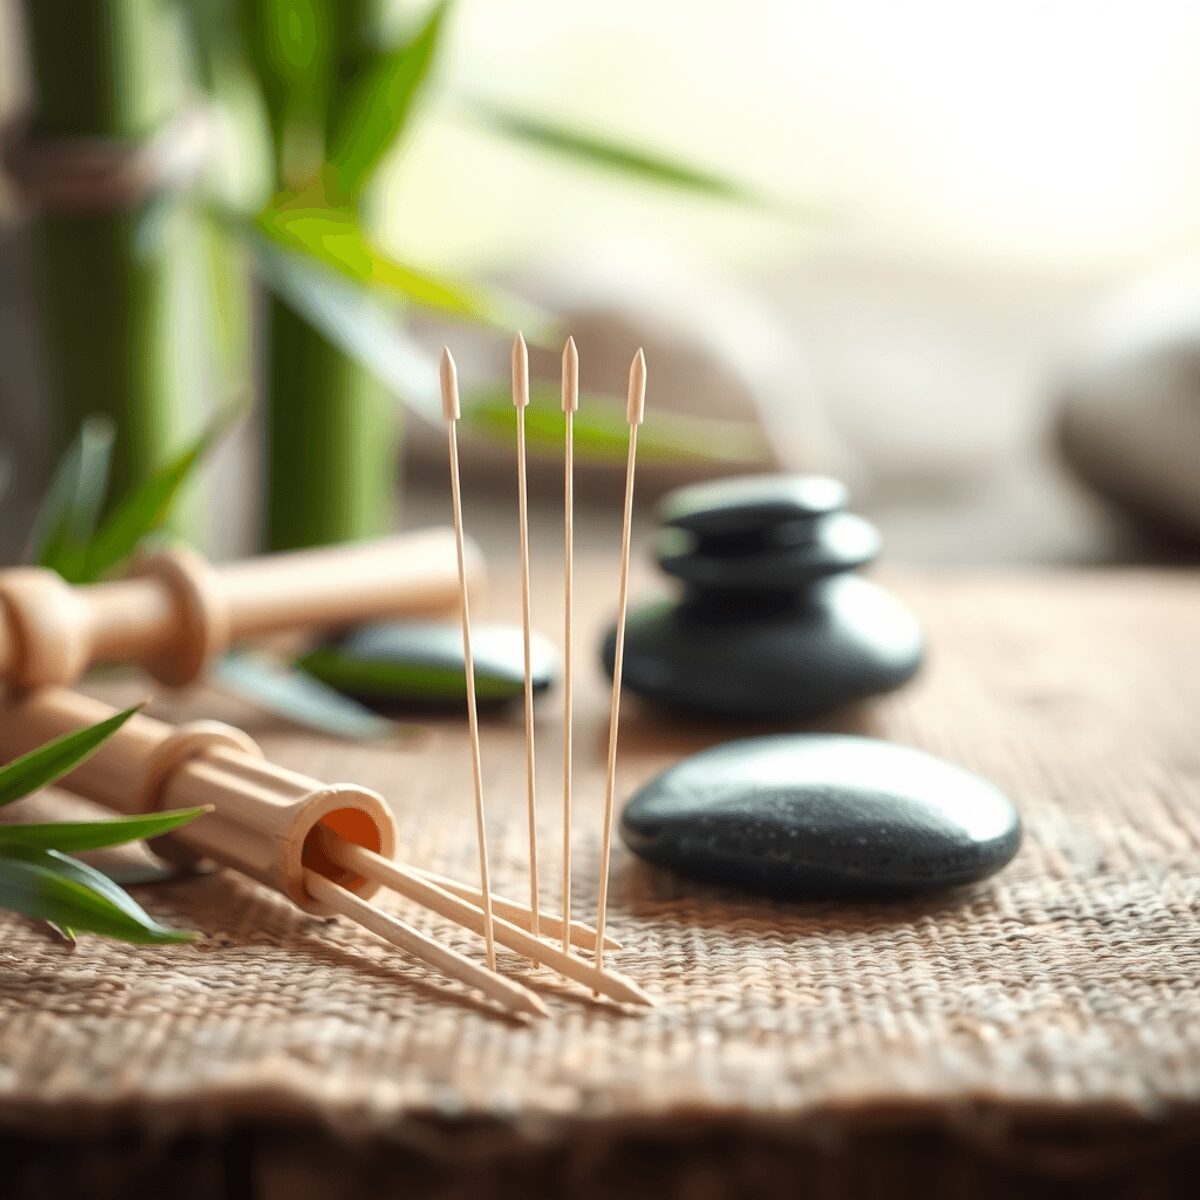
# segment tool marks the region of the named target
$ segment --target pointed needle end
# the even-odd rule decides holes
[[[529,372],[528,349],[522,333],[518,331],[514,340],[511,359],[512,381],[512,399],[515,407],[523,408],[529,405]]]
[[[440,374],[443,414],[447,421],[456,421],[461,416],[456,365],[448,347],[443,347],[440,365]]]
[[[646,383],[646,363],[643,349],[639,348],[632,362],[630,371],[627,414],[628,424],[635,425],[641,424],[644,418]]]
[[[568,339],[564,348],[562,363],[562,408],[564,412],[575,412],[579,405],[579,357],[574,339],[572,335]]]

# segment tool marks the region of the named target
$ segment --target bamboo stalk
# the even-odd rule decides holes
[[[310,326],[280,299],[270,303],[266,353],[264,520],[266,547],[275,551],[370,538],[385,533],[392,523],[400,430],[398,411],[382,384]]]
[[[36,222],[37,284],[58,443],[66,445],[86,415],[108,413],[118,426],[111,472],[110,500],[121,496],[161,465],[187,436],[201,410],[204,351],[194,331],[205,323],[197,308],[200,254],[194,221],[175,195],[167,192],[131,208],[89,211],[43,211]],[[143,0],[95,0],[69,8],[33,0],[24,5],[36,92],[32,131],[36,137],[137,141],[156,133],[177,114],[184,100],[177,17],[171,5],[146,5]],[[186,515],[176,514],[175,525],[186,524]]]

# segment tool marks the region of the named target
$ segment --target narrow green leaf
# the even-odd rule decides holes
[[[290,722],[351,741],[382,739],[408,730],[334,690],[318,679],[255,655],[238,653],[226,656],[216,664],[212,674],[216,686]]]
[[[135,487],[117,506],[87,548],[85,571],[87,580],[96,580],[126,562],[144,537],[161,528],[181,490],[210,450],[221,438],[238,413],[238,407],[233,405],[214,419],[188,447]]]
[[[372,58],[341,89],[341,97],[335,98],[326,155],[337,197],[352,201],[358,199],[383,156],[403,136],[415,115],[418,101],[428,81],[442,35],[450,0],[436,2],[414,34],[402,44]]]
[[[195,935],[166,927],[156,922],[126,893],[98,870],[56,851],[6,847],[0,855],[0,906],[74,930],[84,930],[127,942],[156,944],[186,942]]]
[[[679,189],[701,196],[724,200],[797,218],[813,218],[818,212],[795,203],[770,197],[746,183],[706,167],[689,163],[593,132],[561,125],[532,114],[520,113],[495,104],[480,101],[469,104],[468,113],[484,126],[515,140],[574,161],[615,172],[645,183]]]
[[[15,846],[30,849],[49,849],[74,852],[107,848],[159,836],[194,820],[211,809],[203,806],[92,822],[64,822],[0,825],[0,855],[6,848]]]
[[[307,255],[283,249],[273,241],[256,233],[250,239],[258,273],[263,282],[294,311],[342,351],[374,373],[406,405],[429,422],[440,425],[442,418],[437,385],[437,363],[404,332],[401,315],[393,302],[379,300]]]
[[[278,181],[302,179],[319,165],[321,137],[326,117],[333,72],[334,12],[339,0],[242,0],[236,5],[243,47],[250,61],[267,109],[276,159],[276,174]]]
[[[766,460],[767,448],[762,432],[751,423],[648,410],[639,437],[639,456],[646,461],[755,464]],[[629,437],[625,401],[602,395],[583,395],[574,420],[575,453],[579,461],[624,462]],[[541,451],[556,457],[562,453],[563,422],[558,388],[536,383],[531,389],[531,402],[526,411],[526,437],[531,453]],[[468,395],[463,404],[463,423],[466,429],[486,432],[508,443],[515,429],[516,415],[507,389],[490,389]]]
[[[259,231],[284,249],[304,254],[381,298],[409,303],[465,321],[498,326],[508,329],[545,323],[541,314],[498,293],[494,293],[476,284],[447,279],[396,259],[375,245],[352,212],[326,205],[320,197],[282,195],[260,212],[256,223]]]
[[[139,705],[127,709],[92,726],[66,734],[11,762],[0,769],[0,808],[56,781],[88,758],[131,717],[143,706]]]
[[[114,434],[114,423],[104,415],[86,418],[56,470],[35,523],[28,559],[37,564],[55,570],[70,582],[82,582],[87,544],[92,535],[107,492]]]

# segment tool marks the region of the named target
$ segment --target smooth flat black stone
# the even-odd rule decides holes
[[[923,752],[874,739],[826,734],[793,734],[733,741],[680,762],[640,790],[625,808],[620,827],[624,841],[641,858],[701,880],[792,899],[885,897],[918,894],[975,882],[992,874],[1013,859],[1021,840],[1019,813],[1007,797],[986,780]]]
[[[700,590],[726,590],[793,591],[805,588],[816,579],[857,569],[876,559],[882,544],[879,533],[871,523],[853,513],[837,512],[815,519],[808,530],[808,540],[797,544],[762,548],[753,542],[715,545],[712,538],[699,538],[686,530],[666,529],[659,544],[658,563],[664,572]]]
[[[726,717],[774,720],[806,719],[904,684],[920,666],[924,640],[915,618],[898,600],[872,582],[851,574],[819,581],[802,597],[750,595],[653,604],[628,614],[622,684],[627,690],[675,710]],[[611,676],[615,637],[610,630],[603,647],[603,661]]]
[[[847,504],[846,488],[838,481],[827,477],[811,475],[760,475],[724,479],[690,485],[671,492],[659,505],[658,518],[662,524],[703,536],[756,535],[788,522],[801,524],[806,520],[841,510]]]
[[[296,664],[337,690],[377,709],[416,704],[438,707],[466,700],[466,679],[460,625],[431,622],[383,622],[360,626],[313,649]],[[524,653],[522,628],[496,625],[471,626],[477,697],[480,703],[501,703],[524,695]],[[547,689],[556,677],[558,666],[557,653],[547,639],[535,634],[531,641],[531,675],[535,692]]]

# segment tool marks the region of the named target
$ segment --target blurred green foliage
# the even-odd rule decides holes
[[[220,104],[223,92],[237,90],[244,114],[247,86],[256,93],[263,119],[242,121],[249,140],[242,150],[269,162],[270,194],[223,195],[218,223],[247,241],[266,286],[349,357],[370,367],[407,405],[436,420],[437,409],[414,379],[417,367],[433,379],[433,365],[403,332],[407,315],[417,309],[511,333],[520,326],[545,336],[547,317],[481,281],[454,279],[400,260],[379,246],[370,231],[368,196],[381,164],[440,95],[438,65],[453,17],[451,0],[436,0],[409,26],[397,28],[391,5],[383,0],[180,0],[188,15],[198,76]],[[562,125],[546,114],[520,113],[479,96],[444,98],[491,132],[565,162],[615,172],[644,185],[672,188],[702,198],[799,215],[798,207],[781,203],[710,167],[688,163],[599,134]],[[661,424],[656,438],[687,456],[721,461],[731,457],[724,428],[682,416]],[[464,422],[487,434],[497,425],[485,405],[464,412]],[[592,438],[594,455],[620,457],[624,451]]]

